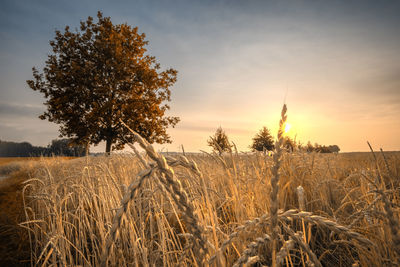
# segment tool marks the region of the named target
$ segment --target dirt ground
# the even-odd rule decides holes
[[[24,168],[24,166],[30,164],[34,161],[43,160],[47,159],[38,157],[36,158],[0,157],[0,266],[30,266],[30,245],[28,231],[20,225],[22,222],[26,221],[22,195],[24,185],[23,182],[29,179],[29,168]]]
[[[23,185],[22,182],[28,178],[27,173],[19,171],[10,176],[1,180],[0,183],[0,266],[30,266],[30,246],[28,232],[23,228],[19,224],[25,220],[23,205],[22,194]]]

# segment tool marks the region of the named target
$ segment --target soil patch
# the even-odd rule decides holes
[[[23,183],[28,177],[27,172],[17,171],[0,180],[0,266],[30,266],[30,246],[28,233],[26,229],[25,229],[18,225],[25,220],[22,195]]]

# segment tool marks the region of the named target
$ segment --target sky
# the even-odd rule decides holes
[[[248,151],[253,137],[265,125],[276,136],[281,108],[284,102],[288,105],[288,122],[292,126],[288,135],[303,143],[336,144],[344,151],[368,151],[367,140],[377,149],[400,150],[400,1],[259,1],[255,0],[231,1],[138,1],[80,0],[58,1],[0,0],[0,139],[10,141],[27,141],[35,145],[46,145],[58,136],[58,125],[37,118],[45,109],[43,95],[30,89],[25,81],[32,78],[32,66],[42,69],[51,49],[49,41],[55,37],[54,30],[63,30],[67,24],[73,29],[89,16],[95,17],[99,9],[116,24],[125,23],[135,27],[146,34],[148,54],[156,57],[163,70],[171,67],[178,70],[178,81],[171,89],[172,95],[168,115],[178,116],[181,120],[175,128],[167,130],[174,143],[155,146],[161,151],[179,151],[182,144],[186,151],[210,150],[206,140],[221,126],[240,151]],[[101,144],[90,149],[101,152],[105,146]]]

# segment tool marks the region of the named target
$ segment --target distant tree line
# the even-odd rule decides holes
[[[293,139],[288,136],[284,136],[283,142],[283,146],[287,151],[292,152],[296,150],[301,151],[309,152],[328,153],[338,153],[340,150],[339,146],[335,145],[331,145],[327,146],[316,143],[313,146],[310,141],[305,145],[302,144]],[[258,151],[266,153],[270,151],[274,150],[275,146],[274,140],[268,128],[264,126],[255,136],[252,140],[252,143],[249,148],[253,151]],[[214,152],[217,152],[220,156],[224,152],[230,152],[232,146],[229,141],[228,137],[221,127],[219,127],[214,135],[209,137],[208,141],[208,145],[213,148]]]
[[[27,142],[20,142],[22,143],[5,141],[0,140],[0,157],[25,157],[48,156],[68,156],[75,157],[84,156],[86,153],[86,147],[79,145],[72,145],[71,140],[69,139],[58,139],[52,140],[48,147],[34,146]]]
[[[312,152],[327,153],[338,153],[340,150],[339,146],[335,145],[331,145],[327,146],[316,143],[313,146],[310,141],[309,143],[308,141],[307,145],[304,146],[300,145],[300,149],[301,149],[308,152]]]

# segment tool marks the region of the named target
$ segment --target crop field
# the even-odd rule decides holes
[[[22,191],[24,186],[24,182],[30,179],[34,174],[39,166],[47,162],[56,162],[60,161],[64,162],[72,158],[60,157],[47,158],[33,157],[2,157],[0,160],[0,266],[8,266],[12,265],[19,266],[31,266],[30,261],[30,256],[29,252],[31,243],[28,237],[28,231],[20,224],[26,221],[26,217]]]
[[[22,162],[26,161],[39,160],[40,158],[22,157],[0,157],[0,166],[16,162]]]
[[[274,264],[281,266],[397,266],[400,249],[398,226],[399,217],[400,153],[387,153],[325,154],[281,151],[279,159],[261,154],[228,154],[221,157],[213,154],[163,156],[144,143],[144,152],[133,155],[113,155],[109,157],[81,158],[68,161],[56,158],[37,162],[14,176],[20,183],[13,185],[18,204],[4,210],[5,202],[1,202],[3,212],[13,213],[14,225],[10,222],[6,228],[3,217],[1,232],[2,240],[10,233],[8,246],[2,248],[3,264],[50,266],[197,266],[270,266]],[[273,180],[278,176],[279,180],[276,185]],[[278,194],[274,201],[274,190]]]
[[[9,174],[17,171],[21,169],[29,169],[35,162],[49,160],[54,160],[54,158],[52,157],[46,157],[48,158],[42,157],[0,157],[0,179],[4,178],[5,177]],[[72,159],[75,157],[58,157],[57,156],[58,160],[63,159]]]
[[[48,158],[42,157],[0,157],[0,166],[3,165],[13,162],[36,161],[48,159],[53,159],[52,157]],[[67,159],[72,159],[75,157],[58,157],[56,158]]]
[[[0,60],[0,267],[311,267],[400,267],[400,34],[400,1],[193,1],[76,1],[9,1],[2,1]]]

